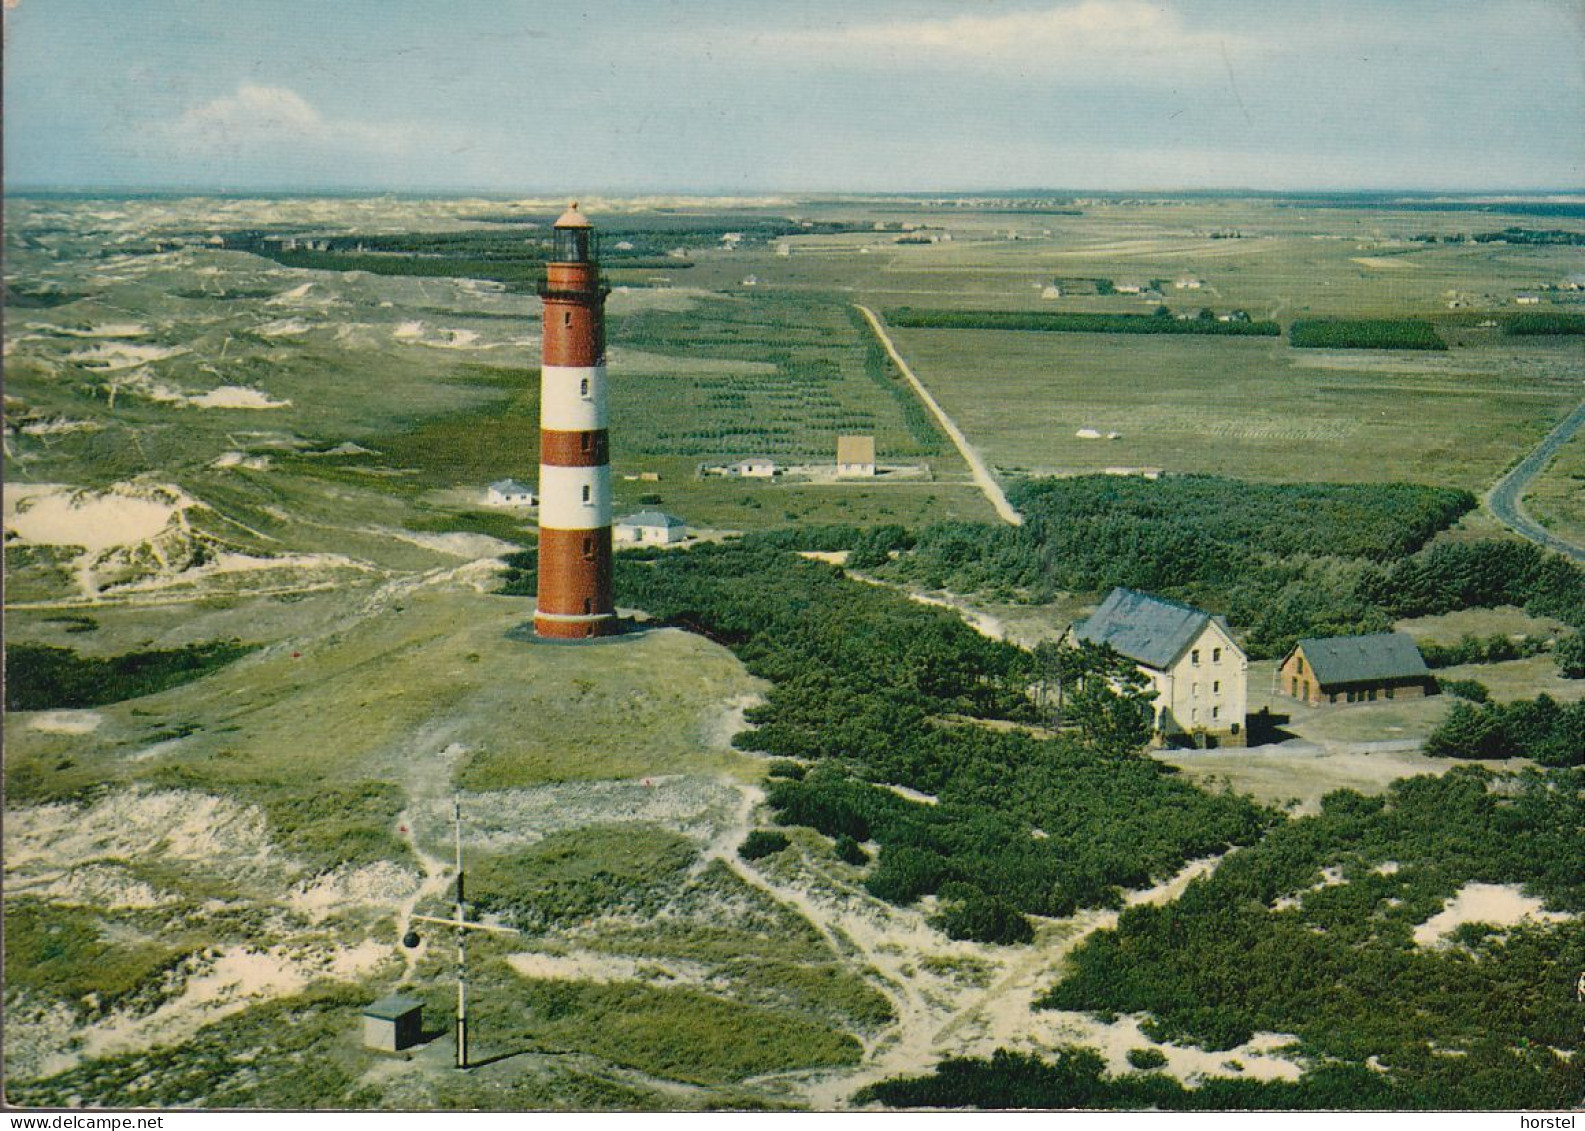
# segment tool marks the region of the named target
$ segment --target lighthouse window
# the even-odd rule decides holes
[[[568,312],[564,312],[564,326],[570,326],[572,322],[572,315],[570,311]]]
[[[588,432],[584,432],[580,434],[581,450],[586,453],[591,450],[592,442],[592,434]]]
[[[591,487],[588,485],[584,485],[582,489],[582,501],[587,504],[591,501]]]
[[[580,395],[586,397],[589,395],[590,387],[590,380],[586,377],[580,381]]]

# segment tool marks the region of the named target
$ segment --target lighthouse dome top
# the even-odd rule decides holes
[[[554,223],[554,228],[592,228],[592,223],[579,210],[578,202],[572,201],[568,209]]]

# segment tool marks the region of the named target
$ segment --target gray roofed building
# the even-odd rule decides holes
[[[1161,741],[1178,741],[1184,735],[1198,745],[1218,744],[1243,745],[1246,740],[1244,725],[1247,705],[1247,659],[1221,618],[1181,603],[1119,587],[1113,590],[1089,619],[1072,627],[1072,637],[1078,641],[1106,645],[1136,664],[1155,692],[1155,729]]]
[[[1323,686],[1397,678],[1427,677],[1430,673],[1413,639],[1403,633],[1383,633],[1363,636],[1300,640],[1298,646],[1303,648],[1317,679]]]
[[[1161,670],[1167,669],[1214,618],[1206,612],[1180,603],[1119,587],[1114,589],[1089,619],[1074,626],[1074,634],[1079,640],[1108,645],[1120,654],[1141,664]]]
[[[1278,667],[1278,686],[1286,693],[1315,704],[1343,701],[1353,702],[1427,694],[1434,688],[1434,681],[1413,639],[1402,633],[1381,633],[1361,636],[1301,639]]]

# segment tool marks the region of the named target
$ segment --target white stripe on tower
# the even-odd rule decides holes
[[[601,430],[607,428],[606,395],[606,369],[604,365],[586,366],[560,366],[544,365],[542,369],[541,426],[543,430],[573,432]]]

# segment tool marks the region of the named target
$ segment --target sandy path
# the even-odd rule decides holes
[[[969,467],[974,480],[998,514],[1008,525],[1022,525],[1022,517],[1011,505],[990,471],[956,423],[949,417],[900,355],[876,314],[867,307],[854,304],[866,319],[879,340],[912,388],[952,441]]]

